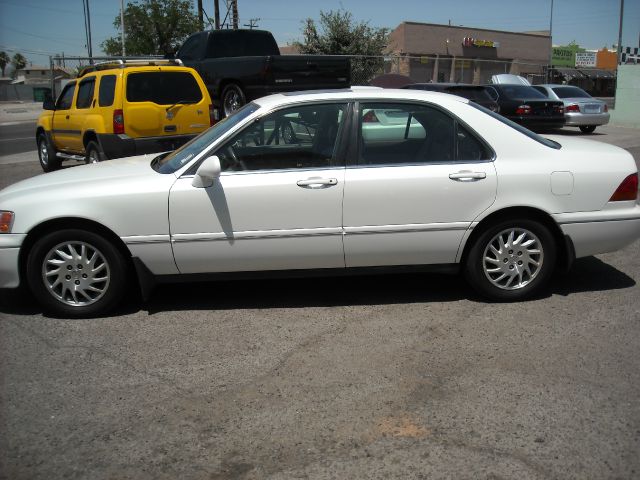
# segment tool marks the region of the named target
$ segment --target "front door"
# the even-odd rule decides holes
[[[359,146],[349,159],[350,165],[346,171],[344,201],[345,259],[347,267],[383,265],[407,265],[453,263],[463,236],[473,220],[495,201],[497,181],[490,149],[469,129],[439,107],[401,102],[360,104],[358,109],[359,125]]]
[[[170,227],[175,261],[181,273],[249,271],[328,268],[344,267],[342,236],[342,203],[345,169],[338,152],[346,104],[320,104],[292,107],[274,112],[252,123],[214,153],[220,158],[223,172],[210,188],[192,187],[192,176],[186,175],[177,180],[170,193]]]
[[[57,100],[53,117],[52,134],[54,143],[57,148],[61,150],[74,150],[74,146],[76,146],[81,135],[79,128],[73,127],[71,116],[73,109],[73,102],[76,89],[76,82],[72,81],[66,85]]]

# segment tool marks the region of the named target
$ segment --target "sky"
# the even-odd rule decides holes
[[[370,0],[237,0],[241,24],[247,24],[251,18],[258,18],[258,28],[272,31],[280,46],[301,39],[302,21],[307,18],[319,19],[319,11],[343,9],[350,11],[356,21],[368,22],[372,26],[392,29],[404,21],[448,24],[509,31],[548,30],[552,0],[457,0],[453,1],[407,0],[375,1]],[[68,56],[87,55],[82,0],[0,0],[0,48],[11,56],[20,51],[33,65],[48,65],[48,56],[63,53]],[[574,40],[586,49],[597,49],[617,43],[621,0],[553,0],[553,44],[564,45]],[[93,54],[102,55],[100,44],[108,37],[119,35],[112,24],[119,12],[120,0],[90,0]],[[640,46],[640,0],[624,0],[623,46]],[[206,13],[213,19],[213,0],[202,0]],[[225,0],[219,0],[223,16],[226,11]]]

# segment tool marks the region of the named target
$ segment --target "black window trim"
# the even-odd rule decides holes
[[[420,166],[427,167],[433,165],[455,165],[467,163],[493,163],[496,159],[496,155],[495,151],[487,141],[475,130],[451,111],[437,104],[421,100],[389,99],[378,99],[359,99],[355,103],[353,111],[352,129],[351,136],[351,146],[347,160],[347,168],[351,169],[358,168],[385,168],[411,166]],[[414,105],[421,104],[438,110],[454,120],[454,138],[457,138],[458,128],[458,124],[462,125],[469,132],[486,148],[489,154],[489,158],[482,160],[458,160],[457,141],[455,143],[455,160],[447,160],[428,162],[407,162],[387,164],[375,164],[371,165],[358,163],[360,156],[361,141],[360,140],[361,131],[360,126],[360,105],[364,103],[374,103],[389,104],[389,103]],[[475,102],[468,101],[470,104]]]

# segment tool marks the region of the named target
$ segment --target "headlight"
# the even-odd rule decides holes
[[[0,233],[10,233],[11,231],[14,218],[14,213],[10,211],[0,211]]]

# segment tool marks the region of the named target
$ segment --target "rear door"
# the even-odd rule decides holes
[[[210,127],[208,98],[203,89],[191,71],[158,67],[156,70],[131,71],[126,74],[125,83],[125,99],[124,104],[125,132],[133,138],[193,134],[199,133]]]
[[[346,267],[384,265],[407,265],[453,263],[463,236],[473,220],[495,201],[497,183],[492,151],[471,129],[438,107],[424,104],[371,102],[359,104],[357,116],[359,120],[357,147],[350,155],[345,180],[344,207],[344,243]]]

